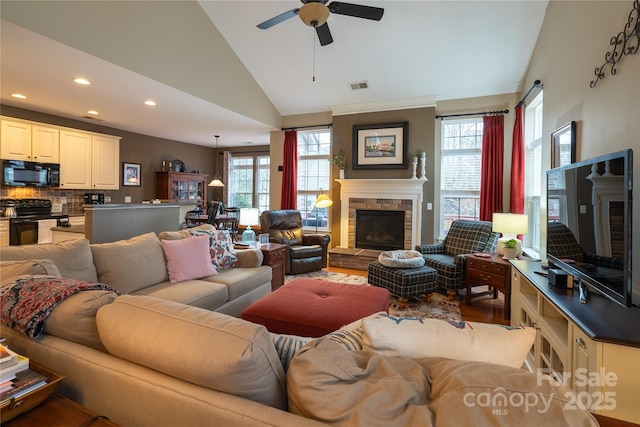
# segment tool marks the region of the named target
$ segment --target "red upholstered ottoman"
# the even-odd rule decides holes
[[[336,330],[346,324],[380,311],[388,312],[389,304],[389,293],[386,289],[365,285],[354,285],[337,283],[304,278],[299,278],[291,281],[270,294],[249,306],[242,312],[242,318],[255,323],[264,325],[270,332],[310,337],[320,337]]]

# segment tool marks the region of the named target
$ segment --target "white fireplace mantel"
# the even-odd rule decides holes
[[[350,198],[404,199],[405,200],[411,200],[412,206],[411,248],[414,248],[421,241],[423,186],[427,179],[338,179],[336,180],[341,186],[340,196],[341,202],[341,246],[346,247],[348,243],[349,223],[348,218]]]

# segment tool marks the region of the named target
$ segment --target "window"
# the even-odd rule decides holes
[[[246,208],[256,207],[261,212],[269,209],[269,183],[270,179],[269,160],[269,156],[256,155],[250,154],[239,154],[232,154],[229,161],[229,187],[228,205],[233,207]]]
[[[328,231],[329,219],[328,208],[316,209],[314,203],[321,191],[326,192],[330,189],[330,165],[331,133],[327,128],[322,130],[298,131],[298,164],[297,187],[297,208],[301,213],[303,221],[303,226],[310,229]]]
[[[544,178],[542,172],[542,130],[543,108],[543,96],[541,91],[532,102],[527,107],[525,111],[525,212],[528,216],[529,224],[528,228],[529,232],[524,236],[523,241],[524,246],[540,253],[540,218],[541,214],[540,203]]]
[[[442,122],[441,161],[440,216],[440,237],[444,238],[448,231],[452,222],[458,219],[478,220],[480,207],[481,158],[483,123],[482,118],[461,120],[447,120]]]

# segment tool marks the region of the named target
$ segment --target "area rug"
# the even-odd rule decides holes
[[[449,301],[446,296],[438,293],[433,293],[431,302],[427,303],[424,299],[411,298],[402,310],[399,309],[400,303],[397,297],[390,295],[390,301],[389,314],[393,316],[404,317],[434,318],[457,321],[461,319],[461,313],[457,301]],[[357,285],[363,285],[367,284],[367,276],[353,275],[320,270],[314,272],[295,275],[287,275],[285,278],[285,283],[297,278],[305,278]]]

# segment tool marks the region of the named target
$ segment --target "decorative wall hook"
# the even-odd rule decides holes
[[[599,80],[604,79],[607,66],[611,65],[610,72],[614,76],[617,72],[617,65],[625,55],[630,55],[638,52],[640,43],[640,0],[634,0],[633,4],[633,8],[629,15],[628,20],[623,30],[615,36],[610,39],[610,44],[613,48],[605,54],[605,63],[600,67],[595,69],[595,74],[596,78],[590,82],[590,87],[594,88]]]

